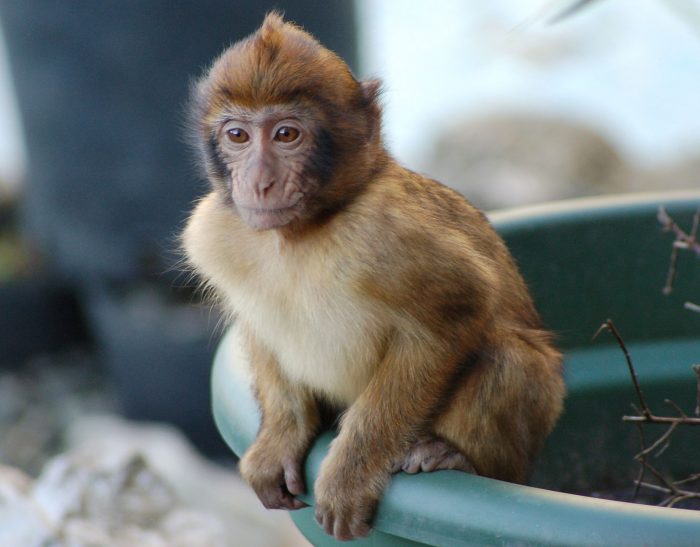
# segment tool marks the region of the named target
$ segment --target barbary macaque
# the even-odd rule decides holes
[[[457,469],[517,483],[526,481],[532,460],[560,413],[564,391],[560,355],[540,321],[526,287],[506,247],[482,213],[453,190],[396,164],[382,143],[378,81],[357,81],[345,63],[304,31],[271,12],[257,32],[226,50],[197,84],[193,104],[194,135],[212,190],[196,205],[182,237],[189,265],[223,302],[244,338],[263,420],[255,442],[240,460],[240,471],[267,508],[298,509],[305,504],[294,496],[305,492],[301,465],[321,425],[321,408],[335,408],[340,416],[337,433],[314,486],[316,518],[325,531],[340,540],[364,536],[370,531],[373,514],[392,473]]]

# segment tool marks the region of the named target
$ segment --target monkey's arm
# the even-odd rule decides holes
[[[495,296],[499,293],[496,272],[489,258],[480,253],[462,233],[438,226],[429,218],[420,218],[418,213],[408,215],[393,206],[396,201],[388,198],[381,201],[384,206],[367,209],[384,213],[366,224],[380,227],[381,240],[367,233],[362,264],[368,264],[355,285],[360,292],[358,298],[367,298],[387,313],[392,334],[386,350],[366,387],[344,415],[338,435],[322,465],[315,487],[317,519],[325,530],[340,540],[366,535],[376,506],[396,461],[403,458],[419,437],[433,433],[432,426],[448,402],[457,382],[470,381],[469,363],[483,345],[492,327]],[[419,186],[405,189],[400,186],[392,189],[392,195],[406,195],[405,202],[422,191]]]
[[[289,382],[281,373],[276,358],[247,331],[246,338],[255,385],[255,390],[262,412],[261,425],[255,441],[242,458],[239,465],[242,476],[251,485],[266,508],[298,509],[307,505],[293,496],[304,493],[304,482],[302,472],[302,464],[311,442],[317,432],[320,420],[316,402],[307,389]]]
[[[439,410],[461,364],[455,353],[441,349],[437,340],[422,340],[397,334],[368,386],[343,417],[339,433],[322,465],[315,489],[317,520],[326,532],[342,540],[367,535],[376,506],[389,479],[394,461],[403,456],[417,438],[428,428],[431,421]]]

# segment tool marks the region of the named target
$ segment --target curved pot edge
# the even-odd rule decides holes
[[[594,216],[608,213],[614,210],[658,207],[658,205],[671,205],[696,201],[700,206],[700,189],[686,189],[680,190],[623,194],[572,199],[549,202],[541,204],[487,212],[488,219],[497,227],[508,229],[513,225],[520,225],[532,222],[548,222],[557,217],[568,217],[576,214],[590,216]]]

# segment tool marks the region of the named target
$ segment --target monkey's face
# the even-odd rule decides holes
[[[303,116],[292,107],[278,105],[260,109],[234,108],[227,112],[220,121],[216,130],[218,159],[224,170],[224,187],[241,218],[253,229],[263,230],[283,227],[304,215],[309,195],[319,186],[317,178],[309,167],[315,151],[315,123],[307,116]]]
[[[358,82],[346,64],[304,31],[271,16],[259,31],[229,48],[221,55],[194,88],[192,118],[196,144],[213,187],[220,192],[250,227],[260,230],[320,224],[330,218],[361,191],[376,163],[380,163],[383,150],[380,137],[380,111],[376,101],[378,82]]]

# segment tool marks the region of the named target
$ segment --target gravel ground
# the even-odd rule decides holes
[[[201,456],[180,432],[166,424],[148,424],[131,422],[119,417],[117,404],[96,360],[88,351],[76,350],[35,358],[20,368],[0,370],[0,544],[4,547],[25,547],[33,545],[123,547],[137,545],[144,547],[231,547],[242,545],[254,547],[296,547],[308,545],[293,526],[286,513],[265,511],[253,493],[232,469],[212,462]]]
[[[0,460],[3,464],[16,467],[33,476],[38,475],[47,460],[65,449],[65,432],[78,418],[87,414],[116,413],[117,405],[95,359],[89,352],[76,349],[58,354],[35,357],[19,369],[0,370]]]

